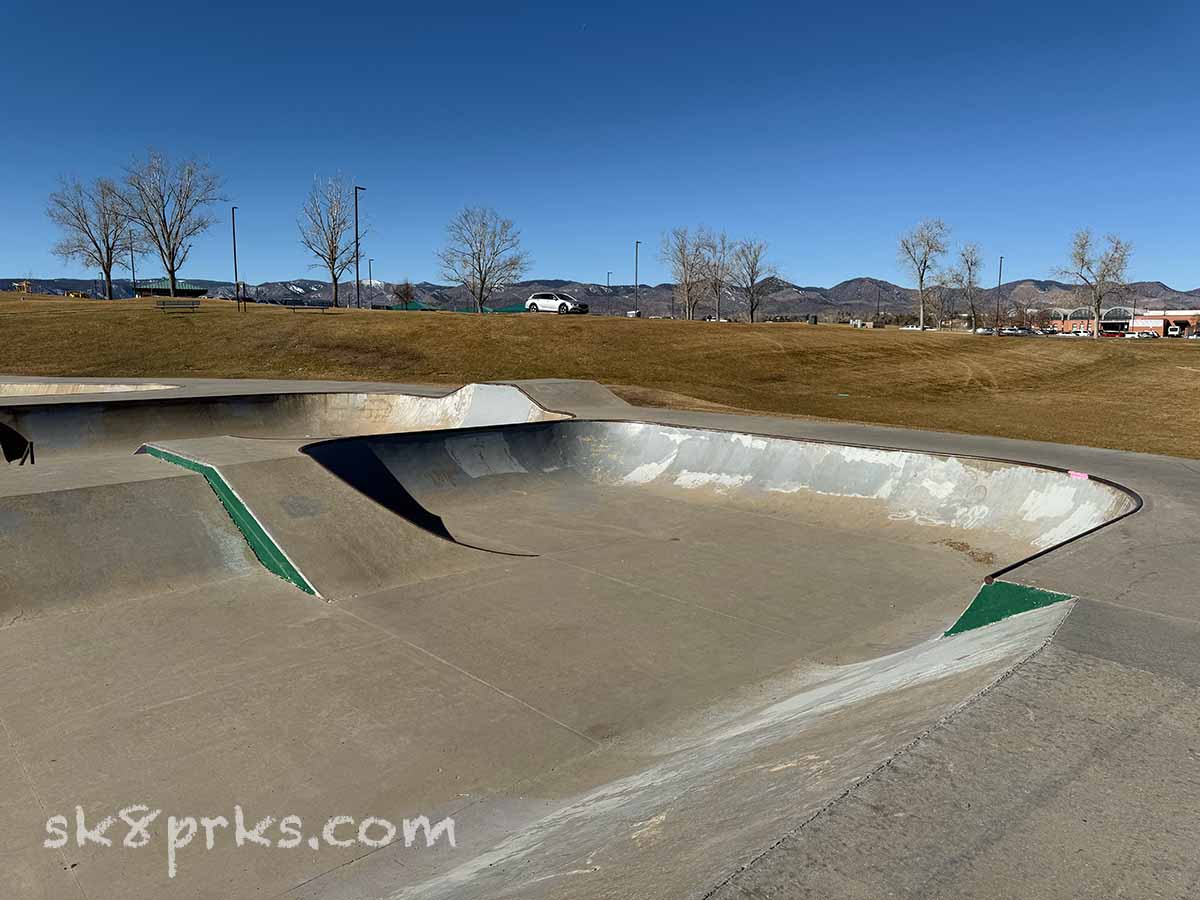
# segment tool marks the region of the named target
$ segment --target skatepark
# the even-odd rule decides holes
[[[1195,570],[1200,469],[1186,459],[834,422],[633,407],[594,382],[547,380],[458,386],[191,379],[61,379],[0,376],[0,650],[4,695],[6,868],[17,897],[600,898],[1147,896],[1194,896],[1200,771]],[[454,847],[183,847],[171,878],[157,848],[43,846],[47,817],[83,807],[98,818],[136,803],[182,815],[300,816],[313,833],[332,815],[454,818]]]

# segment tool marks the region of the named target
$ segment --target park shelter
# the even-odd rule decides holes
[[[165,297],[171,295],[169,279],[164,278],[140,281],[135,284],[134,292],[136,297]],[[177,280],[176,285],[175,296],[183,298],[196,298],[204,296],[207,292],[207,288],[187,281]]]

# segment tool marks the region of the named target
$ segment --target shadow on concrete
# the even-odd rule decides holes
[[[539,554],[514,552],[483,547],[458,539],[452,534],[442,518],[419,503],[375,454],[368,444],[360,438],[354,437],[319,442],[301,447],[300,452],[314,460],[329,472],[371,500],[412,524],[437,537],[465,547],[499,555],[523,557],[535,557]]]
[[[0,451],[3,455],[6,462],[24,461],[31,456],[32,446],[28,439],[10,426],[0,423]]]

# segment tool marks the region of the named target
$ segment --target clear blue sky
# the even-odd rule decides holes
[[[667,280],[656,247],[666,228],[703,223],[766,240],[785,277],[821,286],[864,273],[909,283],[896,261],[896,236],[923,216],[941,216],[957,239],[981,243],[995,279],[995,256],[1006,255],[1005,278],[1050,276],[1078,226],[1118,232],[1136,244],[1132,275],[1188,289],[1200,286],[1200,4],[1024,1],[997,3],[759,3],[422,4],[419,11],[376,1],[259,7],[221,0],[201,4],[18,2],[5,10],[7,49],[0,57],[4,127],[0,142],[0,276],[92,276],[49,255],[55,234],[43,211],[59,174],[111,175],[148,146],[205,159],[224,175],[229,202],[238,204],[241,274],[251,282],[319,275],[296,241],[295,215],[314,176],[342,172],[368,188],[362,208],[372,230],[362,252],[376,259],[376,277],[437,280],[435,256],[448,218],[465,204],[490,205],[517,222],[535,262],[531,275],[631,283],[634,238],[643,240],[642,281]],[[228,209],[222,207],[219,224],[198,241],[182,276],[231,279]]]

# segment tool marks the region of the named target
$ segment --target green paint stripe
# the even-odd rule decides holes
[[[157,458],[203,475],[260,562],[266,569],[310,594],[316,595],[317,591],[291,562],[224,479],[218,470],[211,466],[147,444],[142,447],[147,453]]]
[[[983,585],[970,605],[953,625],[943,636],[949,636],[995,623],[1011,616],[1071,599],[1068,595],[1043,590],[1011,582],[997,581]]]

